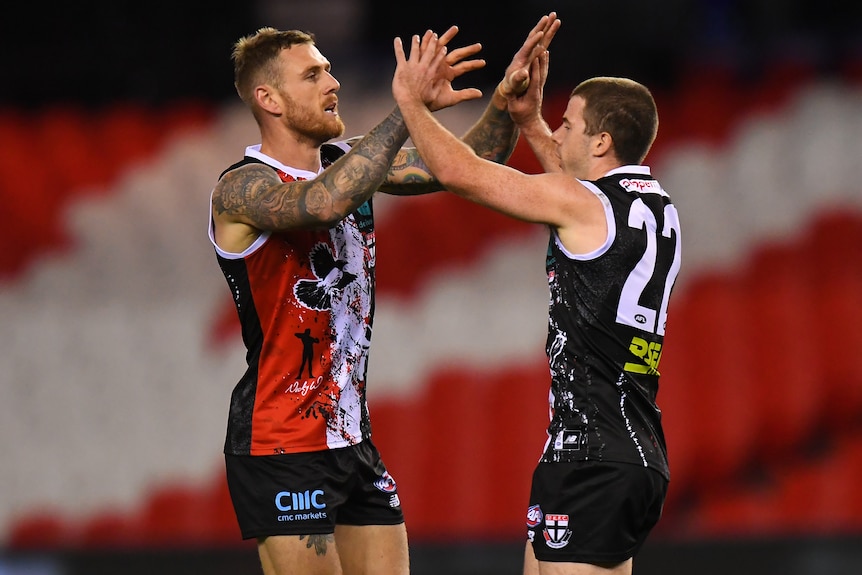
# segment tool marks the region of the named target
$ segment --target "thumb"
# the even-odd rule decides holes
[[[525,68],[519,68],[510,74],[504,80],[501,86],[501,91],[504,96],[508,97],[517,96],[524,93],[527,89],[529,85],[529,71]]]

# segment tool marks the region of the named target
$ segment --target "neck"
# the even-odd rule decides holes
[[[288,166],[295,168],[312,172],[317,172],[320,168],[320,145],[298,136],[294,133],[286,131],[274,133],[270,130],[261,129],[261,152]]]
[[[615,159],[605,157],[601,157],[589,167],[587,180],[595,180],[605,176],[610,171],[623,165]]]

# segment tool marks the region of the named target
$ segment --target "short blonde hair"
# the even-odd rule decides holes
[[[312,33],[295,30],[281,31],[271,27],[262,27],[255,33],[241,38],[234,44],[232,59],[234,63],[234,82],[237,92],[242,100],[253,109],[253,96],[254,88],[263,83],[267,83],[279,88],[279,77],[276,64],[277,59],[282,50],[300,44],[315,44],[315,38]]]

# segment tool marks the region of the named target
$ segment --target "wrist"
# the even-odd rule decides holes
[[[491,104],[499,110],[502,111],[507,110],[508,106],[508,99],[503,90],[503,82],[499,82],[492,95],[491,100]]]
[[[530,114],[530,115],[522,118],[518,117],[513,117],[513,122],[524,135],[539,133],[543,134],[550,131],[544,120],[540,114]]]

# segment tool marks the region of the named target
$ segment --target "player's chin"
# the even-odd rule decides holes
[[[341,137],[345,132],[345,124],[338,115],[330,118],[324,123],[318,127],[319,132],[318,136],[321,141],[326,141]]]
[[[334,135],[331,137],[334,138],[341,137],[344,133],[346,128],[344,123],[340,116],[336,115],[333,119],[333,123],[332,128]]]

